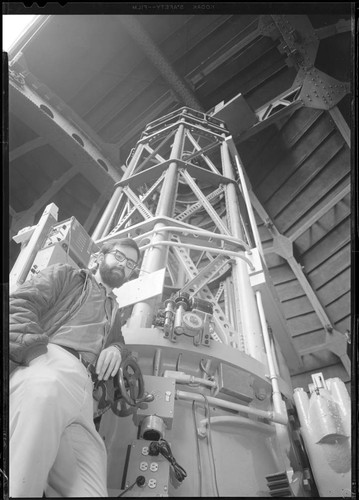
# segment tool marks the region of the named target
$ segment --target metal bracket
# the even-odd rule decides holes
[[[313,379],[313,384],[309,384],[309,388],[310,392],[317,392],[319,395],[320,389],[327,389],[327,386],[324,377],[322,373],[311,374],[312,381]]]
[[[282,52],[288,54],[288,66],[295,65],[298,69],[302,68],[304,69],[311,68],[314,64],[319,45],[319,41],[316,35],[308,16],[302,15],[294,15],[290,16],[280,15],[273,15],[271,16],[281,35],[282,41],[278,48]]]
[[[12,81],[23,88],[24,88],[25,84],[25,79],[23,74],[10,69],[9,70],[9,76]]]
[[[350,83],[346,82],[341,82],[323,72],[313,67],[305,72],[307,73],[298,72],[296,82],[302,80],[302,87],[299,98],[306,107],[329,110],[338,104],[345,95],[350,92]]]

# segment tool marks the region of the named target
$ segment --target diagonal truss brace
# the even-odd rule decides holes
[[[131,202],[133,203],[136,208],[143,216],[146,219],[152,218],[154,214],[149,210],[148,209],[142,201],[128,186],[123,187],[123,191]]]
[[[181,289],[181,293],[186,292],[192,297],[196,294],[214,278],[219,271],[227,266],[229,266],[231,259],[224,255],[218,255],[205,267],[191,280]]]
[[[220,318],[225,318],[225,315],[209,288],[204,285],[200,294],[203,299],[211,301],[214,307],[213,316],[216,328],[218,334],[211,334],[215,341],[216,340],[228,345],[229,344],[234,346],[233,340],[235,333],[227,322]],[[173,247],[173,251],[176,257],[183,267],[187,275],[191,280],[195,278],[198,272],[197,270],[194,271],[196,268],[191,258],[189,257],[188,252],[183,249],[177,247]],[[181,242],[177,235],[173,237],[177,242]]]
[[[230,233],[228,229],[212,206],[208,201],[208,200],[204,195],[191,176],[187,171],[181,170],[179,174],[183,177],[198,199],[221,233],[229,235]]]
[[[218,170],[208,157],[204,155],[204,153],[214,148],[219,146],[220,142],[216,139],[214,140],[216,141],[208,145],[203,148],[201,148],[190,132],[186,129],[186,135],[196,150],[197,151],[190,156],[191,157],[186,158],[186,161],[189,161],[196,157],[200,155],[214,173],[220,175],[220,172]]]
[[[131,217],[136,211],[138,208],[136,204],[125,217],[120,220],[117,224],[111,231],[108,235],[111,235],[117,232]],[[152,195],[157,188],[163,180],[165,175],[165,171],[162,174],[143,196],[141,200],[139,200],[143,203],[150,195]],[[145,217],[146,219],[149,217]]]
[[[192,205],[187,209],[175,217],[176,220],[178,220],[182,221],[186,219],[195,213],[203,208],[202,202],[198,201]],[[207,201],[210,202],[220,195],[224,193],[224,190],[222,186],[221,186],[208,195],[206,197]]]

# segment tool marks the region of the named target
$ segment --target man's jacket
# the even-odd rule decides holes
[[[40,273],[24,283],[14,292],[10,296],[9,310],[10,316],[9,329],[10,351],[10,360],[17,364],[27,365],[29,361],[46,352],[50,336],[76,313],[87,298],[93,285],[89,270],[78,270],[66,264],[56,264],[45,269]],[[119,344],[123,358],[129,352],[125,347],[121,329],[120,315],[117,311],[105,346]]]

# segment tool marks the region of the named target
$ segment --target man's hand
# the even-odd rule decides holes
[[[117,373],[121,363],[122,358],[120,350],[114,346],[110,346],[101,351],[96,364],[96,372],[99,380],[108,380],[109,376],[113,377]]]

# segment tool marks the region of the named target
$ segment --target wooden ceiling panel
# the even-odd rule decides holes
[[[285,302],[284,301],[302,297],[306,294],[305,293],[301,285],[295,278],[290,281],[286,281],[285,283],[280,283],[276,285],[276,291],[281,302]]]
[[[350,200],[350,194],[337,203],[334,207],[329,210],[305,232],[295,240],[295,247],[298,253],[302,255],[322,238],[326,236],[330,231],[335,230],[336,226],[349,216],[351,211]]]
[[[351,274],[350,270],[349,263],[347,263],[347,267],[339,272],[335,277],[325,283],[320,287],[316,289],[317,296],[324,306],[326,306],[336,300],[341,293],[345,293],[349,291],[351,287]]]
[[[270,267],[270,275],[273,282],[276,287],[279,284],[283,284],[285,287],[286,283],[291,282],[296,279],[293,272],[286,262],[285,264],[278,266],[274,267]]]
[[[313,286],[316,290],[328,283],[335,277],[348,267],[348,262],[350,262],[350,245],[348,241],[344,242],[343,243],[342,247],[337,250],[337,252],[332,255],[319,266],[314,269],[307,274],[309,279]]]
[[[290,299],[282,300],[282,306],[284,314],[287,319],[291,319],[296,318],[303,315],[308,314],[313,312],[313,307],[306,296],[294,297],[296,298]]]
[[[291,178],[309,157],[309,164],[306,168],[312,173],[313,166],[318,169],[330,159],[331,155],[329,153],[329,158],[324,158],[321,163],[317,166],[317,158],[313,158],[313,153],[334,131],[334,125],[328,124],[328,120],[319,119],[314,123],[310,129],[304,130],[300,138],[291,148],[286,150],[286,153],[262,181],[260,185],[256,186],[256,192],[261,201],[269,205],[269,200],[274,197],[270,206],[270,213],[275,216],[279,211],[276,201],[276,196],[278,188]],[[322,148],[324,154],[328,151],[325,143]],[[344,139],[340,139],[340,146],[344,144]],[[336,147],[335,151],[339,150]]]
[[[313,311],[291,319],[291,318],[287,320],[289,327],[293,337],[309,333],[323,328],[321,323],[316,313]]]
[[[203,15],[197,29],[197,19],[192,19],[192,22],[184,26],[184,28],[168,38],[162,45],[164,53],[174,64],[175,68],[183,75],[187,74],[191,72],[206,73],[208,67],[217,66],[215,63],[218,59],[222,60],[225,54],[244,39],[256,29],[258,22],[257,16],[221,16],[221,18]]]
[[[337,249],[342,247],[344,243],[348,242],[350,239],[350,224],[351,222],[349,216],[347,218],[330,231],[325,236],[309,249],[306,253],[301,255],[300,259],[302,264],[305,266],[306,272],[310,273],[314,269],[317,267],[325,260],[336,253]]]
[[[352,314],[348,313],[347,316],[340,320],[335,322],[335,328],[340,332],[345,332],[350,334],[351,332],[355,333],[355,329],[353,330]],[[350,336],[349,334],[349,338],[350,340]]]
[[[306,107],[302,107],[294,112],[289,118],[285,124],[280,131],[281,140],[289,147],[297,143],[306,132],[313,126],[315,126],[316,122],[325,114],[324,110]]]
[[[333,323],[337,323],[348,317],[348,314],[350,314],[350,304],[351,300],[350,295],[350,290],[347,290],[343,295],[335,300],[330,304],[326,305],[326,310],[329,317]]]
[[[345,141],[339,134],[333,134],[328,130],[327,135],[310,156],[309,153],[307,157],[303,162],[303,157],[299,160],[300,164],[299,168],[291,173],[290,177],[284,180],[267,201],[266,206],[268,210],[277,221],[281,213],[287,213],[287,209],[291,204],[296,203],[298,199],[306,193],[308,187],[316,182],[320,183],[325,176],[325,171],[329,168],[329,164],[333,165],[333,169],[339,167],[334,160],[344,147]]]

